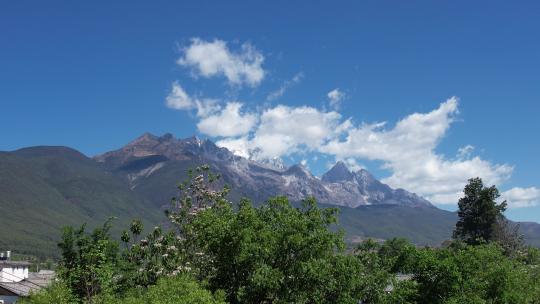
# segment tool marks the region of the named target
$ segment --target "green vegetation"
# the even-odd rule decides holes
[[[63,281],[59,281],[54,283],[45,290],[31,295],[29,298],[21,298],[18,303],[25,304],[42,304],[59,303],[64,304],[73,303],[77,303],[78,299],[73,295],[69,287]]]
[[[157,281],[156,285],[150,286],[142,292],[138,291],[134,291],[123,298],[107,297],[100,300],[102,304],[217,304],[226,303],[222,294],[218,293],[214,294],[204,288],[194,279],[187,275],[179,275],[174,277],[168,277],[162,278]]]
[[[24,303],[256,303],[388,303],[540,303],[540,250],[522,245],[513,229],[495,229],[489,234],[476,233],[473,238],[463,238],[482,228],[501,227],[502,213],[496,213],[495,222],[488,226],[484,220],[470,221],[468,212],[461,213],[460,222],[468,222],[466,231],[460,223],[456,228],[456,238],[441,248],[418,248],[404,239],[392,239],[382,243],[368,239],[351,252],[346,250],[342,232],[329,228],[336,223],[337,209],[319,208],[313,198],[305,200],[301,207],[295,207],[284,197],[277,197],[256,208],[247,199],[234,206],[226,199],[229,189],[216,190],[215,182],[219,179],[204,166],[190,173],[190,179],[179,187],[180,193],[167,213],[169,223],[166,229],[156,226],[148,235],[143,236],[143,223],[136,219],[121,235],[122,245],[110,237],[110,221],[88,233],[84,225],[78,229],[66,228],[59,246],[62,251],[58,282],[50,288],[27,299]],[[467,207],[476,210],[490,210],[483,199],[469,200],[471,186],[481,190],[487,189],[475,178],[467,187],[463,201],[468,200]],[[476,218],[487,216],[479,211]]]
[[[537,303],[540,299],[540,272],[538,268],[538,260],[531,264],[518,259],[512,259],[505,256],[503,250],[495,244],[473,246],[461,244],[454,244],[454,247],[440,250],[425,249],[418,251],[413,268],[416,293],[414,298],[417,303]]]
[[[454,231],[454,238],[459,239],[471,245],[476,245],[495,240],[498,221],[503,217],[502,213],[506,210],[506,202],[502,202],[501,204],[497,204],[496,199],[500,197],[499,192],[495,186],[485,187],[480,178],[470,179],[464,190],[464,197],[460,199],[458,203],[459,209],[458,214],[459,218]]]
[[[62,258],[58,274],[69,288],[72,294],[79,298],[91,299],[100,294],[109,294],[113,291],[115,268],[118,264],[118,246],[116,242],[111,240],[109,233],[110,227],[109,220],[100,228],[96,228],[91,234],[85,233],[85,224],[75,231],[72,227],[65,228],[62,238],[59,246],[62,252]]]
[[[144,201],[139,198],[119,178],[104,170],[94,161],[74,150],[62,147],[34,147],[7,153],[0,152],[0,211],[3,225],[10,229],[0,229],[0,249],[11,250],[20,254],[30,254],[43,260],[48,257],[60,255],[55,245],[60,239],[61,227],[68,225],[74,226],[85,221],[92,228],[100,226],[106,219],[112,216],[117,217],[112,233],[117,236],[121,227],[127,226],[132,218],[142,218],[145,224],[156,223],[163,217],[158,208],[147,208]]]
[[[414,208],[396,205],[369,205],[356,208],[339,207],[339,226],[343,228],[346,232],[346,241],[353,242],[360,238],[363,239],[371,238],[382,239],[389,239],[397,237],[405,238],[418,245],[423,245],[436,246],[452,237],[452,229],[457,221],[457,217],[456,213],[434,208]],[[332,207],[326,205],[323,207]]]
[[[167,160],[162,156],[149,156],[133,160],[129,165],[117,168],[108,167],[72,149],[64,147],[32,147],[10,152],[0,152],[0,211],[3,225],[9,225],[9,229],[0,230],[0,250],[10,250],[44,267],[49,267],[52,259],[57,260],[61,254],[56,245],[60,239],[63,226],[76,226],[86,222],[88,230],[98,227],[111,216],[116,217],[110,232],[117,239],[133,218],[139,218],[146,228],[150,228],[165,220],[161,211],[163,204],[176,194],[173,186],[181,181],[189,167],[198,165],[194,160]],[[339,226],[344,229],[347,243],[354,243],[366,238],[389,239],[396,237],[403,237],[418,245],[436,246],[450,238],[457,219],[456,213],[433,208],[412,208],[396,205],[380,205],[355,208],[339,207]],[[524,234],[526,243],[540,247],[540,225],[533,223],[520,223],[519,232]],[[152,163],[166,160],[166,165],[149,176],[140,178],[132,190],[126,178]],[[231,189],[228,198],[237,203],[243,195],[254,199],[253,206],[259,206],[260,202],[257,197],[266,198],[274,189],[261,189],[262,193],[255,193],[241,189]],[[516,227],[511,223],[507,223],[506,231],[511,231]],[[292,202],[294,206],[301,206],[301,202]],[[322,207],[336,207],[326,205]]]

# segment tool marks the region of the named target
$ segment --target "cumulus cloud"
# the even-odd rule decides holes
[[[384,161],[384,167],[390,171],[392,175],[382,180],[392,186],[403,188],[420,194],[427,197],[431,202],[442,204],[456,203],[468,178],[479,176],[488,184],[501,184],[510,177],[513,167],[505,164],[495,164],[477,157],[453,160],[436,153],[435,149],[446,133],[458,111],[458,99],[453,97],[444,102],[436,109],[428,113],[414,113],[401,120],[392,128],[385,128],[385,123],[364,124],[350,130],[345,140],[334,140],[321,148],[323,152],[335,155],[341,158],[352,157]]]
[[[178,81],[174,81],[172,85],[171,91],[166,98],[166,106],[172,109],[179,110],[188,110],[197,109],[197,116],[201,117],[205,117],[219,111],[221,107],[216,99],[201,99],[195,98],[189,95],[183,88]]]
[[[265,57],[254,47],[248,43],[244,43],[239,50],[235,52],[230,50],[226,42],[222,40],[216,39],[212,41],[205,41],[198,38],[193,38],[189,46],[183,49],[183,56],[177,60],[177,64],[183,66],[192,68],[195,75],[207,78],[218,76],[224,76],[231,85],[241,85],[246,84],[252,87],[258,86],[265,76],[265,72],[262,66]]]
[[[195,107],[195,103],[176,80],[172,85],[171,91],[166,98],[166,104],[168,108],[179,110],[187,110],[191,109]]]
[[[472,146],[464,146],[453,158],[435,152],[437,146],[444,137],[458,113],[458,98],[450,98],[433,111],[426,113],[415,113],[407,116],[391,127],[385,122],[355,124],[349,119],[343,118],[341,114],[335,111],[325,111],[310,107],[292,107],[280,105],[264,110],[260,115],[259,123],[248,133],[244,133],[241,137],[225,138],[217,143],[221,146],[226,147],[240,155],[249,156],[251,152],[257,149],[259,156],[269,158],[284,156],[296,153],[316,152],[331,155],[336,159],[346,161],[349,166],[359,170],[358,159],[382,161],[384,166],[391,174],[382,181],[396,188],[403,188],[417,193],[438,204],[455,204],[461,195],[462,189],[469,178],[478,176],[484,179],[485,183],[499,185],[504,183],[512,175],[513,167],[506,164],[496,164],[472,155],[473,150]]]
[[[353,158],[349,158],[342,160],[345,162],[349,169],[353,170],[354,171],[358,171],[362,169],[364,169],[364,165],[363,167],[360,163],[358,163],[357,159]]]
[[[290,80],[285,81],[280,87],[280,88],[274,91],[267,95],[267,99],[268,101],[272,101],[277,99],[284,95],[284,94],[288,89],[297,84],[302,80],[304,76],[302,72],[301,72],[299,73],[298,73]]]
[[[323,112],[315,108],[309,107],[290,107],[282,105],[264,110],[260,116],[260,120],[251,137],[243,139],[243,143],[239,145],[239,139],[231,141],[220,141],[219,144],[225,147],[233,149],[237,151],[241,146],[245,149],[238,154],[249,155],[251,149],[259,151],[259,157],[270,158],[278,157],[302,151],[317,151],[325,142],[334,137],[337,131],[342,129],[341,115],[336,112]]]
[[[458,113],[458,99],[453,97],[442,103],[435,109],[426,113],[414,113],[405,117],[392,126],[385,122],[357,123],[334,110],[323,110],[307,106],[295,106],[278,105],[253,112],[243,111],[244,105],[239,102],[230,102],[222,104],[209,100],[201,100],[191,97],[175,82],[167,100],[167,105],[176,109],[197,109],[199,120],[197,126],[200,133],[219,138],[217,145],[228,148],[236,154],[248,158],[256,154],[257,158],[269,159],[296,154],[305,155],[311,152],[332,157],[337,160],[344,160],[352,169],[361,169],[360,160],[380,161],[389,173],[382,181],[396,188],[403,188],[421,195],[436,204],[456,204],[468,179],[472,177],[481,177],[486,184],[499,186],[509,179],[513,171],[513,166],[506,164],[497,164],[473,155],[474,147],[470,145],[462,146],[455,155],[444,155],[437,152],[436,148],[447,133]],[[504,197],[511,207],[532,206],[540,202],[540,189],[532,188],[514,188],[502,193]]]
[[[474,146],[470,145],[466,145],[466,146],[459,148],[458,151],[457,157],[460,159],[466,159],[470,157],[475,148]]]
[[[344,99],[345,95],[345,93],[344,93],[337,88],[328,93],[327,96],[329,100],[330,106],[335,109],[338,109],[342,100]]]
[[[242,137],[232,138],[231,137],[222,139],[216,142],[216,145],[220,147],[225,147],[236,155],[241,156],[249,159],[252,155],[249,140],[247,136],[240,136]]]
[[[243,135],[249,132],[255,125],[257,121],[257,117],[255,114],[247,113],[242,113],[241,110],[243,105],[238,102],[228,102],[224,108],[213,114],[202,118],[197,125],[198,130],[202,133],[214,137],[231,137]]]
[[[206,117],[211,115],[221,110],[221,105],[220,105],[218,100],[214,99],[205,99],[201,100],[197,99],[195,101],[194,99],[195,106],[197,110],[197,116],[200,117]]]
[[[524,188],[516,187],[502,193],[501,195],[502,199],[506,200],[510,208],[516,208],[536,206],[536,205],[540,204],[540,189],[534,187]]]

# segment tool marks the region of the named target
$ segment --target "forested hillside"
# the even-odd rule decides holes
[[[2,213],[0,235],[0,247],[22,253],[29,253],[44,256],[58,255],[58,251],[56,247],[62,226],[86,224],[94,228],[110,217],[117,217],[115,227],[125,226],[133,218],[143,218],[145,223],[155,225],[163,219],[162,211],[156,208],[148,208],[145,202],[130,190],[128,186],[115,176],[102,168],[92,160],[77,151],[63,147],[34,147],[11,152],[0,152],[0,215]],[[113,231],[119,234],[119,229]]]

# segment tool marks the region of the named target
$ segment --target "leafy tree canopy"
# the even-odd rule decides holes
[[[84,225],[78,229],[66,228],[59,246],[62,251],[58,283],[27,299],[23,303],[96,303],[113,304],[164,303],[445,303],[540,303],[540,250],[522,246],[514,227],[501,216],[507,204],[497,204],[498,192],[495,187],[484,188],[481,179],[471,179],[460,202],[460,221],[456,224],[455,240],[444,248],[418,248],[404,239],[393,239],[382,242],[367,239],[352,251],[346,250],[342,232],[329,228],[336,223],[336,209],[318,207],[313,197],[306,199],[300,207],[295,207],[287,198],[278,196],[256,208],[246,199],[234,205],[227,200],[228,189],[218,189],[214,183],[220,178],[203,165],[190,173],[191,179],[182,184],[167,213],[169,224],[155,227],[143,237],[144,226],[136,219],[120,236],[122,247],[109,236],[110,222],[88,233]]]
[[[503,217],[502,213],[506,210],[506,201],[499,204],[496,201],[500,195],[498,190],[495,186],[485,187],[481,178],[472,178],[464,189],[464,196],[459,200],[458,205],[459,208],[458,213],[459,219],[457,223],[453,234],[454,238],[464,241],[469,244],[476,245],[494,240],[497,222]]]

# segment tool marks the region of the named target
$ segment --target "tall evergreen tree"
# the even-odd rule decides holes
[[[489,187],[485,187],[481,178],[471,178],[464,189],[464,196],[458,202],[459,209],[458,213],[459,219],[454,230],[453,237],[472,245],[476,245],[485,242],[493,241],[496,236],[495,233],[498,221],[503,217],[502,213],[506,210],[506,201],[499,204],[495,200],[500,197],[498,189],[494,186]]]

